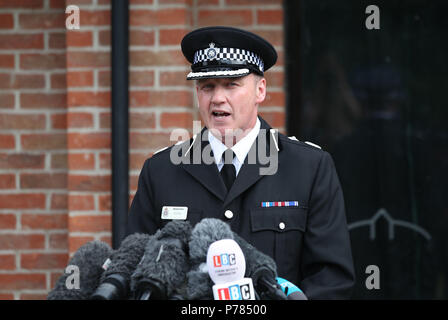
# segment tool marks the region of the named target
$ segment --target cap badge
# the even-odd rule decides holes
[[[206,49],[206,54],[207,58],[212,60],[216,58],[217,54],[217,52],[215,48],[215,43],[211,42],[208,49]]]

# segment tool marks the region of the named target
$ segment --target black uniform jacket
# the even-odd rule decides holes
[[[278,165],[276,172],[273,163],[266,164],[266,158],[256,157],[256,161],[250,161],[248,155],[231,189],[228,193],[215,163],[205,163],[195,164],[194,159],[208,145],[207,134],[203,138],[198,135],[187,141],[158,152],[145,162],[139,178],[138,187],[129,212],[127,234],[140,232],[152,234],[167,223],[161,216],[163,206],[188,206],[187,218],[193,226],[202,219],[208,217],[221,219],[229,223],[233,230],[257,248],[272,257],[277,263],[278,275],[292,282],[301,288],[309,299],[345,299],[350,297],[354,281],[354,271],[345,213],[343,194],[331,156],[319,148],[270,131],[270,126],[260,117],[261,129],[268,130],[266,135],[260,134],[252,147],[256,148],[264,140],[266,157],[278,155]],[[262,206],[262,202],[280,202],[293,201],[294,206]],[[260,174],[260,169],[270,166],[275,174]],[[173,154],[178,156],[176,161],[172,161]],[[185,161],[178,164],[180,158]]]

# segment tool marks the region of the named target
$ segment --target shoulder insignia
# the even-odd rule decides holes
[[[305,141],[305,143],[312,146],[317,148],[322,149],[319,145],[313,143],[308,141]]]
[[[300,141],[294,136],[289,136],[288,138],[291,140]]]

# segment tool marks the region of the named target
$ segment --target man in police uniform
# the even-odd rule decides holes
[[[202,219],[208,217],[221,219],[227,222],[233,230],[261,251],[274,258],[277,264],[278,275],[298,285],[310,299],[349,299],[354,282],[354,275],[350,244],[345,214],[343,195],[331,156],[316,145],[301,142],[278,133],[258,115],[258,106],[266,97],[266,81],[262,74],[277,61],[277,53],[270,43],[255,34],[243,30],[226,27],[206,27],[191,32],[184,37],[181,44],[183,54],[192,64],[192,70],[186,77],[190,80],[195,80],[200,114],[205,127],[191,139],[158,152],[145,162],[139,178],[138,188],[130,209],[127,233],[142,232],[151,234],[173,219],[187,219],[193,226]]]

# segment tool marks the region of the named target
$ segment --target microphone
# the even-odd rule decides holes
[[[134,233],[134,234],[127,236],[122,242],[119,248],[114,252],[110,258],[110,262],[106,270],[102,275],[99,287],[95,291],[91,298],[93,300],[115,300],[128,298],[129,294],[129,286],[130,278],[142,256],[144,252],[146,244],[151,236],[146,234],[138,233]]]
[[[246,258],[247,264],[247,269],[246,276],[252,278],[256,292],[260,295],[260,299],[265,300],[288,300],[285,294],[277,283],[276,279],[277,275],[277,269],[275,261],[272,258],[258,250],[238,235],[239,234],[234,233],[234,239],[241,248]]]
[[[134,273],[131,275],[131,288],[134,293],[137,300],[164,299],[171,297],[177,288],[181,287],[185,280],[187,272],[189,268],[188,257],[186,252],[188,243],[191,233],[191,226],[188,221],[174,220],[166,224],[164,228],[160,229],[156,233],[146,244],[144,254]]]
[[[78,249],[70,260],[67,267],[72,266],[78,267],[74,271],[80,271],[75,273],[65,273],[60,276],[53,289],[49,293],[46,300],[87,300],[95,289],[96,289],[99,283],[101,275],[104,271],[103,266],[104,262],[112,255],[113,251],[108,244],[97,240],[88,242]],[[74,277],[79,276],[78,288],[76,285],[76,278],[73,278],[75,283],[74,287],[69,286],[70,277]]]
[[[215,242],[210,245],[207,255],[207,264],[210,277],[214,282],[215,284],[212,288],[214,300],[255,300],[255,294],[251,278],[243,278],[246,270],[246,261],[243,253],[239,245],[232,239],[224,239]]]
[[[308,300],[308,299],[302,290],[301,290],[295,285],[289,281],[283,278],[277,277],[276,280],[287,297],[288,300]]]
[[[192,231],[189,243],[189,259],[191,267],[187,274],[186,296],[190,300],[209,300],[213,299],[213,293],[212,289],[213,283],[209,275],[206,262],[207,260],[207,255],[210,245],[216,241],[224,239],[233,239],[233,233],[227,223],[215,218],[205,218],[196,224]]]

